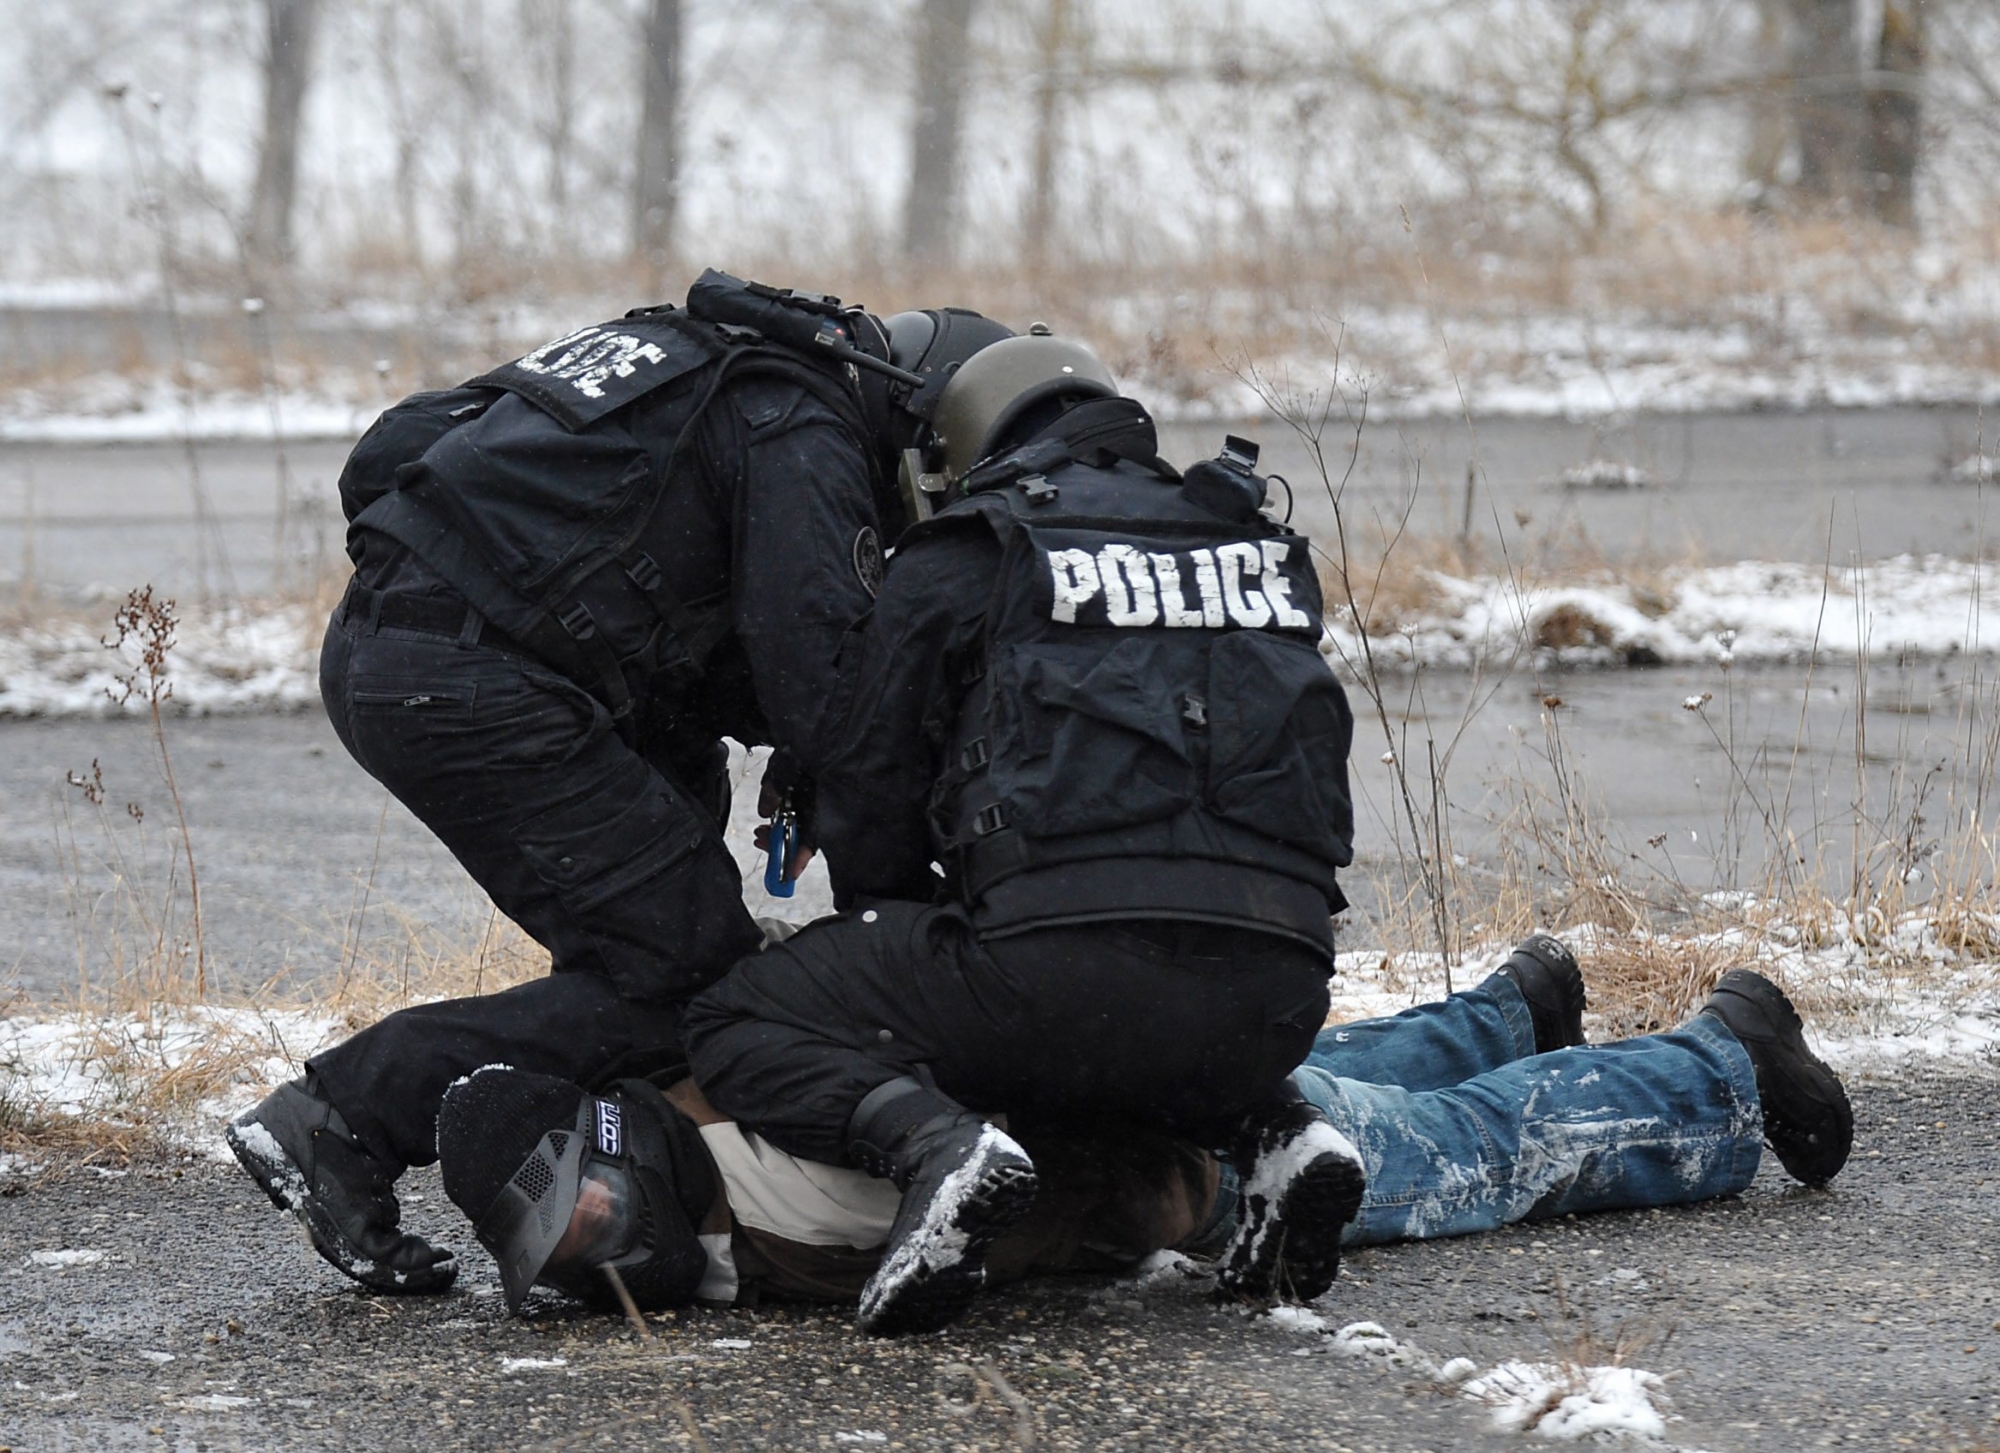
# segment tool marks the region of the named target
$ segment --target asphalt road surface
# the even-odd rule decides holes
[[[641,1345],[623,1322],[537,1301],[530,1322],[506,1317],[493,1271],[426,1172],[409,1219],[449,1235],[466,1260],[459,1288],[435,1300],[364,1296],[317,1260],[236,1167],[203,1160],[109,1177],[58,1159],[37,1177],[9,1179],[0,1206],[0,1445],[17,1450],[621,1449],[962,1448],[1069,1448],[1366,1450],[1383,1453],[1521,1446],[1519,1436],[1494,1433],[1487,1409],[1449,1393],[1410,1364],[1341,1354],[1325,1335],[1295,1332],[1211,1303],[1196,1282],[1143,1290],[1101,1279],[1043,1280],[993,1294],[960,1326],[935,1336],[883,1343],[857,1337],[837,1310],[687,1312],[654,1320],[654,1341]],[[1620,1361],[1670,1377],[1669,1447],[1724,1452],[1818,1448],[2000,1448],[2000,1137],[1993,1079],[1922,1072],[1856,1083],[1857,1156],[1830,1193],[1803,1192],[1768,1162],[1747,1195],[1698,1207],[1534,1224],[1483,1237],[1356,1252],[1319,1310],[1329,1326],[1370,1319],[1429,1359]],[[34,1263],[35,1251],[100,1250],[102,1261],[60,1269]],[[998,1373],[1025,1413],[961,1371],[984,1362]]]
[[[1748,558],[1822,563],[1934,552],[1962,558],[1994,544],[1991,491],[1951,477],[1952,468],[1981,449],[1993,455],[1993,422],[1965,407],[1621,416],[1612,420],[1442,419],[1370,424],[1345,484],[1346,522],[1358,551],[1404,526],[1417,535],[1452,537],[1464,529],[1515,559],[1539,540],[1592,541],[1610,557],[1729,562]],[[341,564],[342,524],[333,488],[351,440],[293,440],[280,456],[268,442],[177,443],[110,445],[0,443],[0,604],[17,592],[48,602],[124,592],[147,581],[182,600],[262,594]],[[1162,430],[1162,452],[1181,464],[1216,453],[1226,432],[1250,433],[1264,444],[1263,468],[1287,476],[1296,494],[1296,522],[1327,540],[1334,522],[1327,491],[1301,442],[1284,423],[1268,420],[1170,424]],[[1638,488],[1571,488],[1564,472],[1596,462],[1639,470],[1648,483]],[[1345,472],[1351,438],[1328,440],[1337,483]],[[1466,477],[1475,462],[1478,474],[1467,514]]]
[[[1758,881],[1766,838],[1757,809],[1775,803],[1831,881],[1843,881],[1854,838],[1853,684],[1847,672],[1739,671],[1732,687],[1740,742],[1786,744],[1783,749],[1741,748],[1750,790],[1739,792],[1724,742],[1680,702],[1712,679],[1682,670],[1523,675],[1487,700],[1455,749],[1447,781],[1455,851],[1487,867],[1522,839],[1509,811],[1522,781],[1548,786],[1544,697],[1558,694],[1568,768],[1631,851],[1661,835],[1673,869],[1692,890]],[[351,761],[319,711],[295,715],[172,719],[166,727],[203,886],[207,951],[217,984],[245,991],[283,973],[316,980],[351,962],[395,962],[415,925],[463,944],[481,941],[491,905],[429,833]],[[139,904],[161,903],[176,836],[148,722],[122,719],[0,720],[0,1001],[10,984],[45,1002],[76,987],[80,952],[94,973],[141,952],[133,899],[114,888],[135,881]],[[1955,710],[1928,711],[1969,669],[1963,661],[1876,666],[1869,695],[1869,811],[1882,839],[1900,838],[1909,786],[1937,764],[1967,761]],[[1348,889],[1358,905],[1344,941],[1353,946],[1375,941],[1368,917],[1381,886],[1394,881],[1398,822],[1377,726],[1364,710],[1354,764],[1360,862]],[[1493,690],[1451,673],[1433,673],[1404,711],[1448,739],[1457,733],[1465,694]],[[810,893],[783,908],[761,894],[760,864],[745,851],[746,892],[756,911],[797,917]],[[97,762],[103,771],[105,810],[94,809],[65,779]],[[747,847],[754,788],[739,790],[736,840]],[[131,801],[146,813],[143,830],[123,809]]]

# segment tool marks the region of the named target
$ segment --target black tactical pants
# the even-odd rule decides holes
[[[371,1149],[410,1164],[433,1159],[437,1100],[450,1080],[485,1063],[504,1062],[592,1084],[641,1046],[677,1058],[668,1006],[700,987],[761,941],[742,901],[740,870],[721,840],[715,817],[660,765],[630,749],[588,692],[520,654],[480,639],[477,616],[455,636],[382,621],[409,618],[363,586],[335,614],[321,651],[321,693],[337,734],[355,759],[437,835],[500,909],[552,953],[556,980],[535,994],[460,1000],[443,1020],[432,1007],[397,1014],[311,1062],[322,1089]]]
[[[608,980],[590,973],[568,973],[530,982],[493,994],[441,1001],[400,1010],[306,1062],[316,1089],[334,1104],[364,1147],[397,1165],[426,1165],[436,1160],[437,1114],[444,1092],[452,1082],[486,1065],[500,1064],[562,1078],[593,1089],[620,1078],[679,1072],[684,1063],[679,1038],[679,1010],[673,1006],[637,1003],[620,997]]]
[[[870,1090],[900,1075],[917,1075],[972,1109],[1071,1123],[1081,1118],[1136,1121],[1217,1145],[1247,1109],[1287,1093],[1287,1075],[1306,1055],[1329,1009],[1329,960],[1302,945],[1262,933],[1178,923],[1097,923],[1053,928],[982,942],[960,911],[886,902],[868,910],[820,922],[744,961],[687,1006],[684,1029],[694,1075],[713,1105],[786,1151],[824,1162],[843,1162],[851,1113]]]

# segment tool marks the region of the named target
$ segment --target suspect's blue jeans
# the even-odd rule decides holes
[[[1369,1178],[1362,1208],[1343,1239],[1353,1245],[1474,1233],[1529,1219],[1584,1212],[1684,1204],[1741,1191],[1752,1181],[1760,1160],[1762,1120],[1748,1053],[1718,1021],[1698,1017],[1670,1033],[1536,1056],[1527,1006],[1511,980],[1495,975],[1473,990],[1391,1017],[1323,1030],[1293,1080],[1361,1151]]]

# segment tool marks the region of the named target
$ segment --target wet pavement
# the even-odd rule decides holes
[[[1751,559],[1841,563],[1912,553],[1977,554],[1995,544],[1992,490],[1950,478],[1952,468],[1980,450],[1995,456],[1996,422],[1966,408],[1636,415],[1609,419],[1448,419],[1370,423],[1343,496],[1355,548],[1368,557],[1373,539],[1405,526],[1418,537],[1468,533],[1515,561],[1542,542],[1588,542],[1608,557],[1722,563]],[[43,600],[66,600],[150,583],[182,600],[269,592],[341,563],[342,524],[333,489],[351,440],[292,440],[280,456],[268,442],[204,442],[191,451],[172,441],[129,445],[0,444],[0,608],[26,583]],[[1215,453],[1226,432],[1248,433],[1263,443],[1265,468],[1287,476],[1297,497],[1296,522],[1327,537],[1334,521],[1326,491],[1302,443],[1284,423],[1265,421],[1170,424],[1162,430],[1163,453],[1182,463]],[[1563,475],[1594,463],[1638,471],[1644,487],[1572,488]],[[1326,441],[1336,481],[1345,472],[1352,438],[1336,428]],[[1469,515],[1466,472],[1477,462]]]
[[[467,1263],[461,1286],[442,1298],[397,1300],[362,1295],[317,1260],[236,1168],[204,1160],[107,1175],[57,1159],[39,1178],[6,1180],[0,1206],[0,1445],[17,1450],[430,1448],[1010,1448],[1043,1448],[1448,1450],[1519,1446],[1490,1430],[1487,1410],[1452,1395],[1411,1366],[1339,1353],[1325,1335],[1291,1331],[1210,1303],[1200,1283],[1172,1281],[1147,1289],[1096,1279],[1038,1281],[990,1296],[956,1329],[899,1343],[859,1339],[838,1311],[772,1309],[659,1317],[643,1346],[623,1323],[538,1301],[528,1322],[505,1316],[495,1274],[426,1172],[414,1178],[410,1220],[448,1235]],[[1747,1195],[1698,1207],[1532,1224],[1481,1237],[1356,1252],[1319,1310],[1329,1327],[1368,1319],[1430,1359],[1620,1362],[1668,1376],[1671,1446],[1728,1453],[1809,1448],[1990,1447],[2000,1443],[2000,1134],[1992,1114],[1995,1080],[1917,1071],[1856,1083],[1857,1156],[1829,1194],[1798,1190],[1769,1161]],[[34,1252],[101,1251],[93,1265],[40,1266]],[[989,1365],[1016,1402],[966,1370]]]
[[[1918,848],[1995,789],[1991,728],[1966,688],[1969,666],[1961,660],[1874,667],[1865,709],[1857,714],[1852,670],[1739,669],[1726,681],[1714,667],[1537,674],[1526,669],[1500,685],[1442,671],[1393,683],[1392,726],[1409,761],[1426,737],[1435,738],[1454,851],[1473,881],[1536,846],[1515,811],[1525,792],[1552,797],[1560,760],[1565,780],[1641,881],[1697,892],[1764,882],[1774,823],[1785,822],[1804,867],[1823,882],[1846,882],[1854,851],[1912,840]],[[412,931],[474,945],[488,929],[491,905],[428,832],[351,761],[318,711],[295,715],[172,719],[166,724],[203,886],[205,939],[218,983],[246,990],[282,973],[317,980],[355,962],[396,962]],[[176,838],[148,724],[138,720],[0,720],[0,1000],[9,982],[46,1001],[76,987],[80,959],[94,970],[143,951],[140,909],[161,904]],[[1348,889],[1358,906],[1344,942],[1374,943],[1369,917],[1410,838],[1386,768],[1381,725],[1360,700],[1353,764],[1359,859]],[[773,911],[747,843],[754,789],[737,793],[746,884],[755,912]],[[107,803],[94,809],[65,778],[89,772],[100,763]],[[1703,715],[1682,709],[1685,697],[1709,689],[1719,698]],[[1866,753],[1855,753],[1856,716],[1866,722]],[[803,895],[779,913],[794,918],[812,898]],[[131,801],[146,814],[143,828],[123,810]],[[1561,810],[1544,805],[1543,824],[1561,823]]]

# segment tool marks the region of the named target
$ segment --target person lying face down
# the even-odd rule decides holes
[[[450,1087],[440,1113],[438,1151],[446,1190],[497,1262],[508,1307],[518,1313],[534,1285],[552,1288],[601,1311],[620,1309],[608,1265],[640,1308],[748,1304],[765,1297],[853,1303],[877,1268],[901,1199],[895,1185],[857,1169],[829,1166],[783,1153],[715,1112],[689,1078],[662,1089],[645,1080],[623,1080],[593,1094],[556,1078],[497,1066],[483,1069]],[[1195,1246],[1222,1198],[1218,1160],[1191,1145],[1144,1130],[1050,1132],[1015,1126],[1050,1172],[1031,1212],[996,1244],[987,1262],[990,1279],[1005,1282],[1033,1272],[1116,1272],[1161,1249]]]
[[[1323,1029],[1295,1083],[1361,1151],[1370,1179],[1360,1212],[1341,1237],[1348,1246],[1459,1235],[1556,1215],[1692,1203],[1745,1190],[1768,1142],[1792,1177],[1819,1187],[1840,1171],[1852,1146],[1852,1113],[1837,1077],[1807,1049],[1795,1010],[1771,981],[1741,969],[1724,976],[1702,1010],[1674,1031],[1595,1047],[1582,1044],[1583,980],[1573,958],[1554,940],[1538,934],[1478,987],[1391,1017]],[[607,1264],[643,1310],[779,1298],[854,1302],[877,1270],[900,1199],[892,1183],[783,1153],[714,1112],[690,1079],[665,1088],[627,1080],[595,1095],[555,1078],[493,1066],[455,1084],[445,1097],[437,1144],[447,1192],[497,1259],[508,1306],[517,1313],[538,1283],[608,1312],[620,1307]],[[991,1282],[1037,1272],[1116,1272],[1159,1250],[1212,1253],[1230,1238],[1239,1191],[1230,1169],[1191,1144],[1125,1126],[1051,1129],[1012,1125],[1046,1171],[1032,1211],[997,1241],[986,1263]]]

